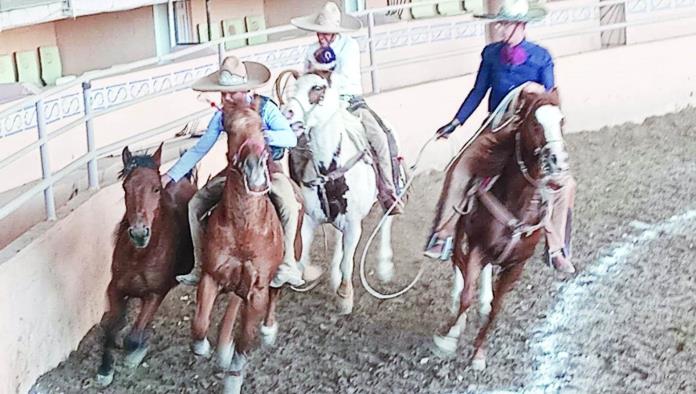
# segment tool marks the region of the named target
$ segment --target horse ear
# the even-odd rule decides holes
[[[557,102],[560,106],[560,95],[559,91],[557,87],[553,87],[550,93],[555,102]]]
[[[124,167],[128,165],[128,164],[132,158],[132,155],[128,147],[129,146],[125,146],[122,152],[122,159]]]
[[[163,142],[162,142],[152,156],[155,163],[156,163],[157,167],[159,167],[161,163],[161,155],[163,146]]]

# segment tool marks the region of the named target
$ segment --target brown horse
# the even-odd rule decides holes
[[[500,266],[500,270],[493,294],[492,306],[488,315],[486,308],[482,308],[482,326],[476,338],[473,365],[476,370],[485,368],[485,341],[486,335],[501,307],[503,298],[519,278],[526,262],[532,256],[543,230],[543,225],[550,211],[549,199],[554,187],[554,181],[568,169],[567,155],[562,136],[562,116],[557,90],[547,93],[522,91],[512,122],[498,131],[487,130],[479,137],[485,140],[476,145],[480,150],[471,152],[475,157],[473,163],[488,163],[489,167],[473,170],[476,175],[498,173],[500,178],[481,178],[476,182],[471,204],[465,204],[464,210],[472,209],[470,213],[462,216],[457,224],[453,261],[455,273],[455,284],[453,292],[454,304],[458,304],[458,314],[446,328],[445,335],[435,335],[434,340],[437,350],[449,354],[455,354],[458,339],[466,324],[467,312],[475,296],[476,283],[483,268],[488,264]],[[490,277],[481,279],[481,287],[490,286]],[[464,243],[464,236],[469,241]]]
[[[274,314],[280,290],[269,286],[283,258],[283,237],[281,223],[268,194],[271,182],[267,152],[261,128],[261,120],[254,108],[225,105],[224,111],[224,126],[228,136],[228,161],[226,181],[221,201],[213,211],[207,225],[202,275],[197,294],[197,308],[192,327],[194,342],[192,348],[197,355],[207,355],[210,351],[210,345],[206,337],[209,326],[212,307],[219,292],[230,293],[228,305],[220,327],[217,346],[218,365],[226,372],[225,393],[240,393],[247,357],[262,321],[261,333],[264,344],[272,345],[278,330]],[[233,344],[232,337],[236,317],[241,308],[241,329]]]
[[[162,191],[159,172],[162,144],[153,155],[132,155],[127,146],[122,153],[123,169],[120,175],[125,193],[126,212],[115,233],[116,240],[112,260],[112,278],[107,289],[109,308],[102,321],[105,332],[104,350],[97,377],[98,382],[105,387],[113,381],[113,353],[116,335],[126,325],[127,301],[131,298],[141,299],[141,310],[129,334],[124,340],[124,346],[127,351],[126,364],[131,367],[137,367],[147,353],[148,326],[162,301],[170,290],[178,284],[174,277],[189,272],[193,265],[193,250],[188,221],[188,202],[196,191],[195,181],[190,176],[182,182],[171,183]]]

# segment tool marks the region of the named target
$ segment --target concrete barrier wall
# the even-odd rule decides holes
[[[25,393],[40,374],[55,366],[73,350],[90,327],[99,321],[104,307],[104,293],[109,277],[110,256],[112,248],[111,235],[123,211],[122,190],[119,184],[101,190],[78,207],[76,202],[62,210],[62,218],[54,223],[42,223],[0,252],[0,347],[3,351],[0,360],[0,393]],[[557,61],[557,77],[563,100],[563,109],[567,117],[567,131],[592,130],[625,122],[640,122],[647,117],[667,113],[696,103],[696,56],[684,57],[680,49],[696,46],[696,36],[681,38],[565,57]],[[473,75],[403,89],[371,97],[370,104],[386,119],[395,126],[401,137],[403,155],[412,163],[420,147],[440,125],[450,120],[473,82]],[[448,141],[436,143],[426,151],[421,169],[442,167],[471,132],[479,125],[485,114],[481,110]],[[201,182],[224,166],[225,141],[220,141],[203,165],[201,171]],[[670,65],[670,73],[657,75],[666,63]]]

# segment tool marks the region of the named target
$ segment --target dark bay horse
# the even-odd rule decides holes
[[[475,340],[473,364],[474,369],[485,369],[485,337],[501,307],[503,298],[519,278],[526,262],[532,255],[543,232],[543,226],[550,212],[550,199],[555,187],[554,181],[568,170],[567,154],[562,135],[562,115],[557,91],[544,93],[523,91],[520,95],[514,118],[510,124],[494,133],[489,129],[477,138],[485,139],[478,152],[471,152],[483,159],[480,163],[486,162],[489,168],[474,169],[475,174],[495,173],[500,174],[499,178],[485,178],[477,183],[469,213],[460,217],[457,227],[453,260],[455,274],[454,303],[458,305],[458,312],[452,322],[447,325],[444,335],[434,335],[434,341],[438,351],[450,354],[456,353],[458,339],[466,324],[467,312],[474,299],[477,281],[482,270],[488,264],[496,265],[501,268],[495,285],[490,313],[486,318],[487,310],[482,313],[483,324]],[[482,278],[481,287],[490,286],[490,278]],[[465,236],[469,242],[462,243]]]
[[[190,175],[181,182],[171,183],[162,191],[159,171],[162,148],[161,144],[153,155],[132,155],[127,146],[122,153],[123,169],[120,175],[125,193],[126,212],[115,233],[116,240],[112,260],[112,278],[107,289],[109,308],[102,321],[105,332],[103,356],[96,380],[105,387],[113,381],[113,353],[116,335],[126,325],[127,303],[130,298],[141,299],[140,313],[130,332],[124,340],[124,346],[127,352],[126,365],[136,368],[147,354],[148,327],[162,301],[170,290],[178,284],[174,276],[188,273],[193,267],[193,250],[188,221],[188,202],[196,191],[195,181]]]
[[[260,325],[263,344],[272,345],[278,330],[275,318],[275,306],[281,290],[269,286],[283,258],[283,234],[280,220],[268,194],[271,180],[268,157],[258,113],[251,107],[230,106],[226,104],[224,110],[224,126],[228,136],[228,165],[226,169],[226,182],[220,203],[214,209],[208,221],[202,266],[202,277],[198,287],[196,315],[192,323],[193,351],[199,355],[207,355],[210,351],[210,345],[206,337],[210,322],[210,317],[215,300],[219,292],[229,293],[229,302],[219,330],[217,349],[218,364],[226,372],[224,393],[240,393],[247,356],[252,347]],[[233,343],[232,338],[236,318],[241,308],[241,328]]]

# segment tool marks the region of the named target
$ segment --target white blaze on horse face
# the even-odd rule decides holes
[[[552,105],[542,105],[535,112],[536,119],[543,128],[546,140],[546,144],[543,149],[542,157],[552,174],[565,171],[569,169],[568,157],[563,138],[561,124],[564,117],[558,106]]]

